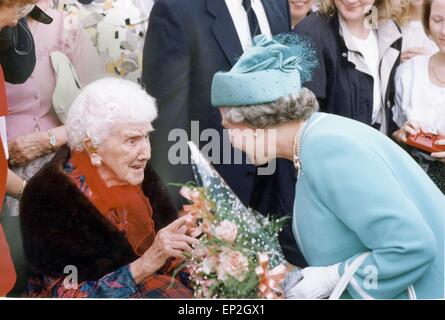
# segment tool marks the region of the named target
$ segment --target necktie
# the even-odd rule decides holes
[[[253,9],[251,4],[251,0],[243,0],[242,4],[247,14],[250,30],[250,32],[252,39],[257,35],[261,34],[261,32],[258,21],[257,17]]]

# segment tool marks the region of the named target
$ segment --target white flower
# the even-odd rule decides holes
[[[198,258],[204,258],[208,253],[208,249],[205,245],[199,244],[194,249],[192,253],[193,257]]]
[[[237,225],[234,223],[230,221],[226,220],[223,220],[215,229],[215,236],[219,239],[224,240],[229,242],[233,242],[236,240],[237,236]]]
[[[202,260],[201,265],[198,269],[198,272],[200,272],[204,274],[211,274],[212,271],[214,267],[212,259],[208,258],[206,258]]]

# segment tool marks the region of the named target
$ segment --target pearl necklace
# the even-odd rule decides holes
[[[294,138],[293,151],[293,160],[294,166],[296,170],[300,170],[301,168],[300,156],[301,150],[301,142],[304,130],[307,123],[307,119],[299,126],[297,130]]]

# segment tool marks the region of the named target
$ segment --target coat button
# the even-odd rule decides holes
[[[343,52],[342,55],[345,59],[346,58],[348,57],[348,53],[347,52]]]

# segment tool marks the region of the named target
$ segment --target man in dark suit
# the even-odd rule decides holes
[[[220,113],[212,107],[210,102],[211,84],[213,76],[217,71],[230,70],[245,49],[252,45],[252,38],[258,34],[272,35],[290,31],[290,17],[288,0],[157,0],[151,12],[144,50],[142,81],[149,93],[158,100],[159,116],[154,125],[156,131],[151,135],[152,155],[151,162],[165,183],[178,182],[183,183],[194,180],[191,165],[179,164],[173,159],[180,139],[183,153],[187,148],[186,141],[193,140],[199,143],[202,149],[210,140],[219,147],[208,153],[214,166],[240,199],[244,203],[264,214],[288,215],[292,213],[295,185],[295,171],[292,163],[286,160],[278,160],[273,175],[260,175],[254,165],[246,163],[234,164],[234,152],[229,142],[223,143],[223,132]],[[289,262],[300,265],[306,265],[292,236],[291,222],[282,233],[280,240]],[[170,191],[178,207],[183,203],[178,194],[178,188],[171,188]],[[184,129],[183,134],[172,129]],[[212,135],[207,129],[212,129],[217,136]],[[230,155],[231,161],[227,161],[227,151]],[[206,137],[199,138],[202,132]]]

